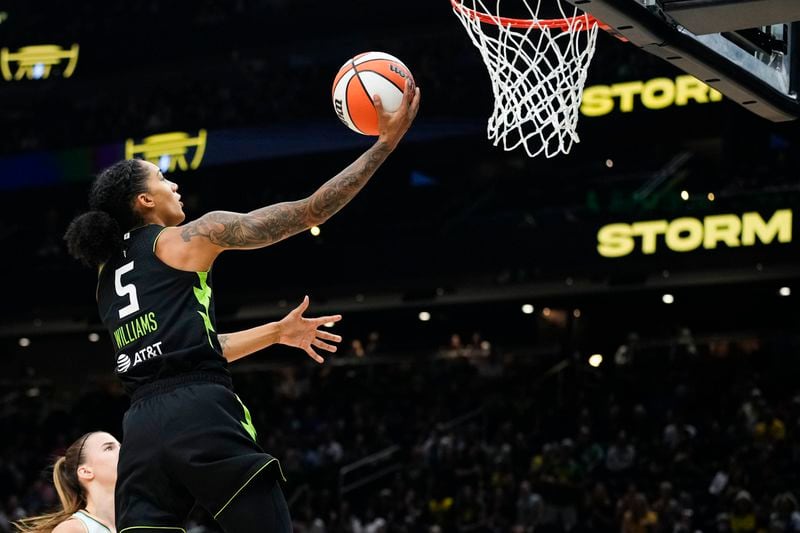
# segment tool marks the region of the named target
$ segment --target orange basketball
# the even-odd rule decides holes
[[[406,79],[410,79],[413,85],[414,80],[408,68],[397,57],[381,52],[367,52],[358,55],[346,62],[339,71],[334,80],[332,94],[335,111],[344,124],[353,130],[364,135],[378,136],[378,118],[371,97],[376,94],[380,96],[384,109],[391,112],[398,110],[402,100]]]

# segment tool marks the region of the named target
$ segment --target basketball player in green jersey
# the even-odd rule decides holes
[[[216,332],[211,269],[217,257],[226,250],[263,248],[324,222],[346,205],[362,188],[400,142],[418,112],[420,93],[410,82],[405,87],[403,104],[396,112],[386,112],[376,98],[380,134],[374,146],[307,198],[263,207],[248,213],[214,211],[186,224],[177,184],[167,180],[154,164],[137,160],[120,161],[100,174],[91,187],[89,203],[92,210],[74,219],[65,236],[69,251],[76,258],[99,270],[97,292],[99,313],[115,347],[116,373],[131,397],[131,406],[125,415],[115,494],[116,525],[119,532],[178,531],[194,503],[204,506],[228,533],[291,531],[288,508],[277,481],[283,477],[278,462],[256,443],[257,434],[248,411],[233,390],[227,363],[279,341],[302,347],[321,362],[313,348],[332,351],[339,338],[318,329],[322,319],[310,321],[301,317],[308,300],[282,321],[226,336]]]

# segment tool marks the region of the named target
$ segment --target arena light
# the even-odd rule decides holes
[[[545,307],[542,311],[543,316],[548,317],[549,317],[551,313],[551,309],[549,307]]]
[[[426,311],[421,311],[418,316],[419,320],[425,322],[429,321],[431,317],[430,313]]]
[[[580,318],[582,314],[580,309],[574,309],[573,312],[573,317],[577,319],[578,318]]]
[[[674,296],[671,294],[667,293],[662,296],[662,302],[665,304],[669,304],[667,305],[674,303]]]
[[[709,192],[707,196],[708,200],[712,202],[715,200],[715,196],[713,192]]]
[[[168,173],[170,170],[172,159],[170,155],[161,155],[158,159],[157,165],[162,172],[163,173]]]
[[[98,342],[100,338],[99,334],[93,332],[88,335],[88,340],[93,343],[94,343]]]
[[[614,164],[614,161],[611,159],[607,159],[605,163],[605,164],[607,167],[608,168],[613,168]]]
[[[140,157],[158,165],[162,171],[171,173],[177,170],[185,171],[197,169],[201,165],[207,144],[207,130],[199,129],[197,135],[193,136],[189,132],[177,131],[155,134],[144,138],[141,143],[137,143],[135,139],[129,137],[125,142],[125,159],[131,159]],[[192,149],[195,153],[189,158]]]
[[[689,195],[688,191],[684,190],[682,190],[680,194],[681,198],[685,201],[686,201],[689,199]]]
[[[0,72],[6,81],[18,81],[24,78],[31,80],[48,79],[54,66],[60,65],[63,61],[67,60],[66,66],[61,73],[62,78],[69,78],[73,73],[77,64],[79,48],[78,44],[73,44],[70,49],[65,49],[58,45],[47,44],[43,45],[32,45],[21,47],[15,53],[7,48],[0,48]]]
[[[603,356],[600,354],[594,354],[589,357],[588,361],[589,365],[596,368],[600,366],[602,364],[603,360]]]
[[[21,338],[20,338],[18,342],[20,347],[26,347],[30,346],[31,342],[29,338],[23,337]]]
[[[525,314],[532,314],[534,311],[534,306],[530,304],[523,304],[521,308],[522,312]]]
[[[787,297],[791,295],[791,288],[787,286],[785,286],[780,288],[778,292],[780,296]]]
[[[310,228],[310,230],[309,230],[312,236],[316,237],[320,235],[321,231],[319,227],[315,225]]]

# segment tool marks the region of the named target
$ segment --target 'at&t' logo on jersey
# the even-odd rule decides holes
[[[162,355],[161,344],[163,343],[160,341],[135,352],[133,360],[126,354],[122,353],[117,358],[117,373],[121,374],[127,372],[130,368],[155,357]]]
[[[131,364],[131,360],[129,356],[123,353],[118,356],[117,361],[117,373],[125,373],[130,368]]]

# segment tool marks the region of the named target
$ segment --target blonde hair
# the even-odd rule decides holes
[[[87,439],[95,432],[90,432],[85,434],[68,447],[64,456],[58,458],[53,466],[53,482],[61,504],[61,509],[53,512],[34,517],[26,518],[14,523],[20,533],[51,533],[54,528],[69,518],[76,512],[84,508],[87,502],[85,489],[80,485],[77,473],[77,468],[85,462],[84,446]]]

